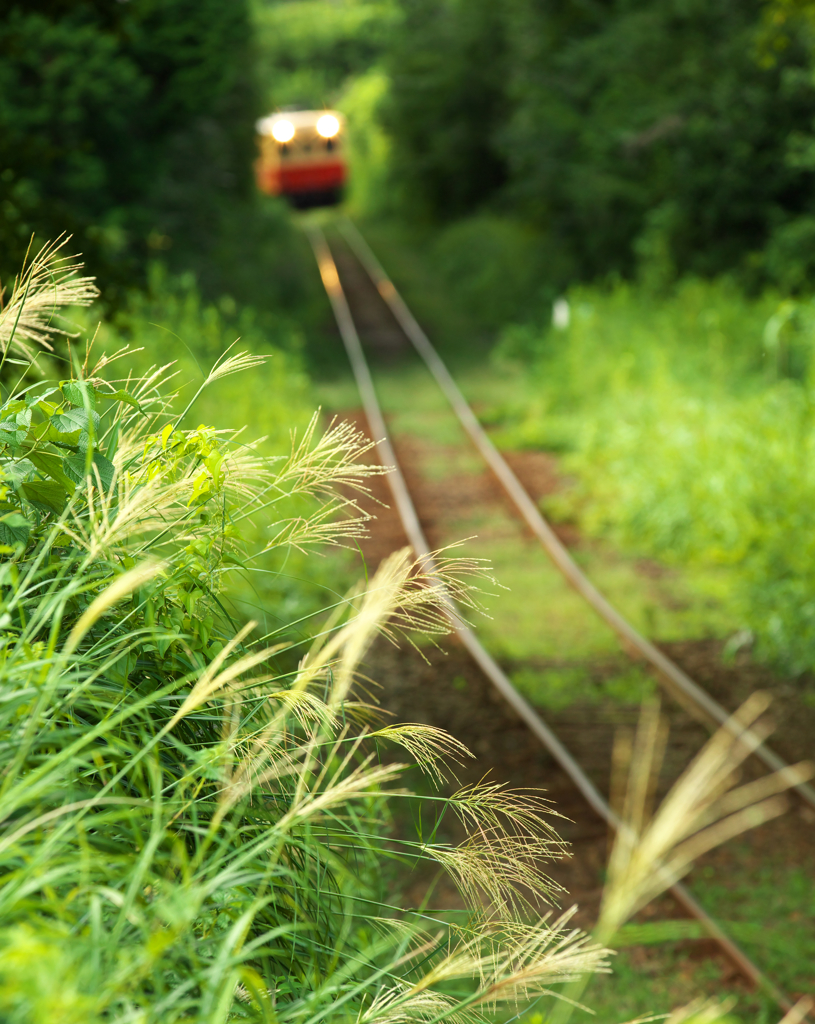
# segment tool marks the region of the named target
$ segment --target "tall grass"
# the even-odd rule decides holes
[[[813,765],[805,762],[738,785],[740,767],[772,730],[763,716],[770,704],[766,694],[754,694],[703,747],[656,807],[655,797],[669,730],[656,703],[644,704],[635,736],[620,732],[615,751],[615,781],[618,824],[610,855],[600,912],[593,934],[600,943],[611,944],[628,920],[688,872],[696,859],[722,843],[782,814],[788,806],[784,791],[813,775]],[[572,1016],[573,1004],[564,1000],[555,1010],[553,1024],[564,1024]],[[582,996],[590,977],[585,975],[566,990],[574,1001]],[[704,1007],[695,1006],[688,1017],[705,1020]]]
[[[796,673],[815,666],[815,549],[813,451],[815,436],[811,399],[814,336],[811,304],[784,302],[771,295],[749,301],[728,284],[685,281],[667,296],[628,286],[576,289],[570,294],[571,322],[565,330],[516,328],[504,334],[503,355],[534,363],[533,383],[517,403],[496,413],[508,426],[507,442],[564,450],[566,468],[576,475],[579,485],[549,507],[554,515],[575,516],[588,532],[610,536],[630,550],[672,561],[729,567],[733,602],[745,625],[757,638],[760,653]]]
[[[148,274],[148,288],[133,292],[100,324],[98,309],[70,310],[70,317],[87,338],[94,338],[94,352],[116,352],[128,347],[127,368],[139,377],[147,373],[152,365],[173,362],[163,389],[182,410],[203,383],[210,367],[236,343],[266,357],[248,373],[222,376],[208,384],[181,422],[181,427],[194,427],[203,422],[217,428],[234,430],[250,424],[257,452],[272,457],[288,447],[290,432],[308,430],[315,404],[304,365],[303,338],[300,328],[284,317],[273,319],[250,308],[239,308],[228,296],[215,303],[205,301],[191,274],[171,276],[161,264],[153,263]],[[257,618],[264,630],[288,624],[295,633],[294,623],[333,602],[351,583],[361,569],[359,552],[341,548],[324,549],[319,560],[320,572],[314,572],[315,556],[287,546],[266,551],[242,578],[232,580],[230,595],[236,614]],[[243,531],[254,529],[247,521]]]
[[[269,551],[341,543],[358,535],[365,522],[353,496],[380,467],[360,463],[369,446],[352,428],[336,424],[320,435],[315,422],[280,457],[265,456],[237,430],[185,425],[198,394],[181,406],[168,393],[166,366],[132,377],[125,358],[75,354],[75,366],[67,378],[6,387],[0,412],[0,539],[4,558],[0,570],[0,746],[0,1016],[11,1023],[123,1021],[403,1021],[480,1020],[489,1007],[547,993],[553,983],[606,967],[605,950],[558,918],[525,911],[553,901],[553,888],[539,864],[561,845],[538,798],[489,784],[461,790],[443,805],[461,819],[470,837],[458,848],[428,836],[394,845],[387,836],[387,803],[409,797],[394,785],[405,765],[382,760],[389,749],[435,775],[468,753],[454,739],[426,726],[382,726],[374,706],[359,696],[359,663],[375,635],[442,634],[447,628],[438,584],[467,607],[483,568],[472,561],[440,558],[438,574],[428,575],[403,550],[385,562],[370,581],[337,600],[329,618],[310,627],[310,642],[242,620],[230,603],[230,579],[248,571]],[[394,911],[382,888],[386,859],[427,859],[453,878],[471,912],[453,925],[427,911]],[[259,357],[238,353],[219,357],[198,391],[241,372],[258,372]],[[39,267],[46,282],[52,268],[47,252]]]

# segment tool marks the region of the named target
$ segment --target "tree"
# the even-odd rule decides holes
[[[390,98],[384,109],[384,122],[394,140],[393,168],[412,203],[430,215],[444,220],[465,214],[490,198],[506,181],[506,162],[495,141],[507,115],[508,103],[503,90],[507,67],[505,19],[501,5],[487,0],[402,0],[402,20],[393,35],[387,63],[392,84]]]
[[[11,0],[0,36],[0,175],[0,260],[6,276],[17,266],[33,232],[45,238],[67,228],[105,284],[129,278],[150,250],[173,248],[174,254],[212,243],[220,204],[249,194],[253,119],[255,113],[250,24],[244,0],[138,0],[115,4],[100,0]]]
[[[815,116],[815,98],[802,47],[793,44],[771,67],[759,61],[756,44],[762,4],[740,0],[640,0],[576,7],[565,0],[544,4],[525,0],[514,9],[513,40],[520,59],[513,62],[513,119],[502,143],[511,165],[513,198],[575,252],[585,275],[632,269],[636,260],[663,260],[667,271],[715,273],[754,262],[777,226],[811,210],[812,173],[786,160],[789,136]]]
[[[587,0],[512,0],[500,5],[474,0],[401,0],[403,20],[390,48],[391,96],[385,117],[394,141],[396,172],[406,180],[414,201],[438,219],[466,215],[486,206],[509,210],[545,234],[560,266],[585,279],[611,272],[630,274],[643,267],[657,280],[685,272],[713,274],[736,269],[755,279],[761,273],[779,279],[815,242],[815,162],[805,144],[815,120],[815,91],[802,12],[811,0],[776,0],[789,14],[784,42],[767,61],[761,43],[766,17],[761,0]]]

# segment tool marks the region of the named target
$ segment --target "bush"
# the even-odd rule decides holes
[[[539,243],[534,234],[519,223],[504,218],[482,215],[454,223],[441,232],[433,247],[431,258],[457,301],[461,303],[483,328],[494,330],[519,317],[538,311],[534,308],[540,287],[541,256]]]

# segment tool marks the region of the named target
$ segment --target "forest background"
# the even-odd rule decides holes
[[[812,271],[815,88],[812,81],[812,8],[802,0],[747,3],[672,0],[603,4],[413,0],[200,3],[63,3],[56,1],[7,6],[0,62],[2,81],[3,247],[6,277],[26,245],[30,231],[72,230],[109,292],[155,255],[197,273],[205,292],[219,294],[249,289],[227,275],[238,251],[274,234],[268,219],[262,231],[251,181],[254,118],[279,106],[342,104],[355,123],[355,204],[369,213],[398,210],[437,225],[488,211],[535,232],[542,248],[534,277],[551,291],[611,273],[630,277],[643,268],[667,281],[684,274],[737,273],[748,288],[774,283],[788,290],[804,287]]]

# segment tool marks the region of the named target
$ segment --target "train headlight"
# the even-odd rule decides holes
[[[272,134],[275,140],[282,144],[290,142],[293,138],[295,134],[295,127],[289,120],[280,120],[275,122],[272,128]]]
[[[319,118],[316,124],[317,131],[320,136],[327,139],[332,138],[337,135],[340,129],[340,124],[337,118],[330,114],[325,114]]]

